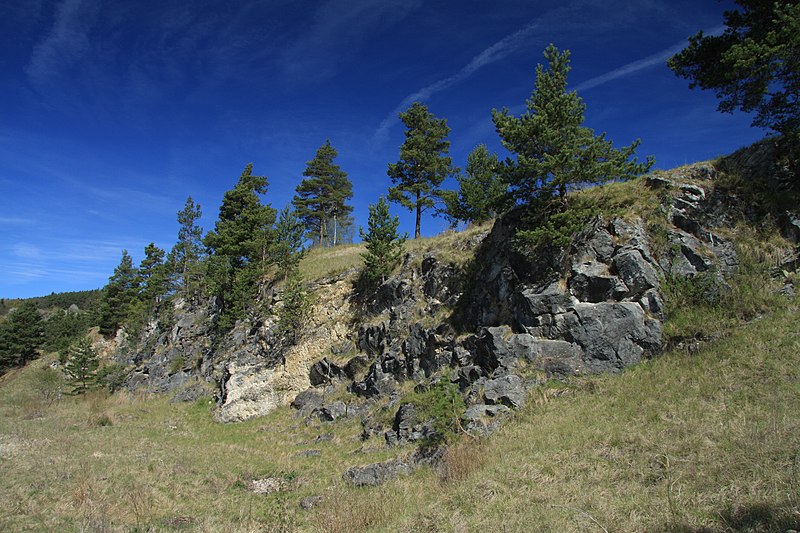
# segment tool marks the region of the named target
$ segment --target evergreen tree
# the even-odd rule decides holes
[[[421,233],[421,214],[436,204],[436,199],[440,197],[439,187],[445,178],[456,172],[448,155],[450,143],[446,138],[450,131],[445,119],[437,119],[428,111],[427,107],[419,102],[415,102],[408,110],[399,115],[406,127],[405,140],[400,149],[400,158],[397,163],[389,164],[387,173],[395,186],[389,189],[389,199],[416,213],[415,228],[415,238],[419,238]]]
[[[275,238],[270,251],[271,260],[275,263],[279,275],[286,279],[291,271],[296,268],[302,258],[303,254],[304,226],[295,213],[287,206],[280,213],[275,229]]]
[[[339,243],[339,229],[342,219],[346,219],[353,208],[345,203],[353,197],[352,184],[343,170],[334,161],[338,153],[327,139],[316,153],[315,157],[307,163],[307,167],[303,174],[308,179],[303,179],[296,189],[296,194],[293,201],[298,216],[303,222],[311,239],[319,245],[330,243],[333,247]]]
[[[368,231],[364,232],[362,227],[360,234],[366,246],[366,252],[362,254],[365,264],[364,274],[371,283],[384,282],[402,256],[406,235],[400,236],[397,231],[399,224],[398,216],[391,217],[389,211],[389,204],[384,197],[380,197],[378,204],[369,205]]]
[[[124,324],[131,311],[132,305],[136,302],[139,290],[138,279],[138,271],[133,265],[132,259],[127,250],[123,250],[121,260],[114,272],[104,290],[104,296],[101,305],[100,332],[105,335],[114,334],[120,326]]]
[[[501,174],[501,165],[496,155],[489,152],[485,145],[481,144],[468,155],[465,175],[458,174],[459,191],[442,191],[442,196],[445,206],[445,213],[454,226],[459,221],[470,222],[480,224],[496,216],[508,207],[507,202],[508,185],[504,180]]]
[[[97,353],[88,337],[83,337],[70,346],[64,367],[68,382],[73,386],[73,394],[82,394],[93,388],[97,385],[96,373],[99,366],[99,359]]]
[[[493,121],[504,146],[516,156],[516,161],[508,161],[508,176],[515,198],[525,204],[536,198],[556,195],[565,203],[567,191],[575,186],[603,183],[612,180],[628,179],[647,171],[653,162],[651,157],[642,165],[632,158],[639,144],[638,140],[623,149],[614,149],[611,141],[605,140],[605,134],[596,136],[593,130],[583,126],[585,104],[575,91],[567,92],[567,75],[570,70],[569,51],[560,52],[552,43],[543,54],[549,63],[546,71],[542,65],[537,65],[535,89],[527,103],[527,112],[518,118],[510,116],[508,110],[493,111]]]
[[[243,317],[255,298],[258,280],[266,267],[269,250],[274,238],[275,211],[269,204],[263,205],[259,196],[267,192],[268,182],[266,177],[252,175],[252,163],[247,165],[235,187],[225,193],[215,228],[207,234],[203,241],[211,255],[208,272],[214,294],[220,298],[223,311],[217,326],[224,329],[232,326],[236,319]]]
[[[183,209],[177,213],[177,220],[179,224],[178,239],[170,253],[168,261],[172,268],[176,281],[177,288],[186,295],[198,292],[201,275],[199,265],[203,255],[202,228],[197,224],[202,215],[200,204],[195,204],[193,200],[189,195]]]
[[[263,264],[271,237],[272,228],[275,222],[276,211],[269,205],[262,205],[260,195],[266,194],[268,186],[267,177],[252,175],[252,166],[250,162],[242,173],[236,186],[225,193],[214,230],[208,233],[203,241],[210,253],[229,259],[235,271],[250,263]]]
[[[43,321],[36,306],[31,302],[25,302],[8,314],[6,318],[0,325],[0,372],[9,368],[23,365],[36,357],[44,342],[44,332]]]
[[[145,256],[141,262],[138,269],[140,292],[140,297],[146,306],[151,306],[158,302],[167,292],[167,275],[165,262],[165,251],[156,246],[152,242],[145,247]]]
[[[311,304],[308,293],[301,275],[299,269],[293,268],[289,274],[285,288],[282,295],[283,304],[278,311],[278,326],[279,330],[287,341],[291,344],[296,343],[299,331],[301,331],[308,318],[311,308]]]
[[[719,111],[731,112],[737,108],[745,112],[755,112],[753,125],[774,130],[780,133],[796,135],[800,129],[800,3],[796,0],[735,0],[742,9],[726,11],[724,15],[725,31],[719,36],[704,35],[702,31],[690,38],[688,47],[671,58],[667,64],[677,75],[690,80],[690,88],[713,89],[720,100]]]

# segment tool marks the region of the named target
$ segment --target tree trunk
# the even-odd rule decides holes
[[[333,218],[334,226],[333,244],[334,248],[337,244],[337,219],[335,214]]]
[[[420,194],[418,191],[416,194],[416,214],[415,235],[415,239],[419,238],[421,233],[420,231],[421,217],[421,207]]]

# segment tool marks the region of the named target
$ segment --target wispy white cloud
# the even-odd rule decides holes
[[[0,225],[22,225],[31,226],[37,224],[36,220],[28,218],[18,217],[0,217]]]
[[[357,47],[371,35],[399,22],[423,4],[421,0],[328,0],[315,13],[311,25],[294,41],[282,51],[281,62],[286,73],[292,78],[305,80],[312,76],[317,81],[327,78],[334,73],[340,64],[350,58]]]
[[[674,45],[641,59],[631,62],[613,70],[580,83],[574,89],[579,92],[585,91],[605,84],[612,81],[635,74],[640,71],[656,66],[660,66],[664,65],[667,59],[684,49],[687,45],[687,40],[682,40]],[[724,26],[718,26],[704,33],[707,35],[720,35],[724,29]]]
[[[64,70],[75,64],[90,48],[89,32],[97,15],[98,7],[94,0],[64,0],[57,6],[52,28],[34,48],[32,55],[26,69],[26,74],[30,82],[35,86],[43,85]]]
[[[398,114],[414,102],[427,100],[432,96],[464,80],[485,66],[501,60],[523,46],[540,25],[540,20],[538,19],[488,47],[478,54],[455,74],[422,88],[404,98],[381,122],[374,135],[377,140],[384,139],[391,125],[397,120]]]

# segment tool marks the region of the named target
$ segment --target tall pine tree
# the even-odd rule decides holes
[[[419,238],[421,233],[421,216],[423,212],[434,206],[440,195],[439,187],[445,178],[456,172],[448,155],[450,143],[446,138],[450,131],[445,119],[436,119],[421,102],[416,102],[407,110],[399,115],[406,127],[405,140],[400,149],[400,158],[397,163],[389,164],[387,172],[395,186],[389,189],[389,199],[400,204],[415,213],[415,238]]]
[[[653,162],[651,157],[641,164],[633,157],[640,142],[635,141],[627,147],[615,150],[611,141],[605,139],[605,134],[595,135],[593,129],[583,126],[585,104],[575,91],[567,91],[567,75],[570,70],[569,51],[561,52],[551,43],[544,54],[549,66],[537,65],[535,87],[527,103],[527,111],[518,118],[510,115],[508,109],[493,110],[493,120],[504,147],[517,156],[515,161],[507,161],[507,173],[515,198],[524,204],[536,198],[557,195],[562,202],[566,201],[567,191],[577,186],[631,178],[647,171]]]
[[[138,270],[134,267],[132,259],[127,250],[123,250],[120,262],[104,289],[103,299],[100,312],[100,332],[105,335],[113,335],[119,327],[123,325],[128,317],[133,305],[137,299],[139,287],[138,282]]]
[[[165,262],[165,251],[151,242],[144,248],[145,256],[140,263],[138,271],[139,278],[140,298],[146,307],[150,307],[157,303],[167,292],[167,274]]]
[[[186,201],[183,209],[177,213],[177,220],[179,225],[178,238],[169,255],[168,262],[172,268],[176,288],[185,296],[198,293],[202,275],[199,265],[204,253],[202,241],[202,235],[203,231],[198,222],[202,215],[201,206],[193,201],[190,195]]]
[[[266,177],[253,175],[252,163],[247,165],[234,188],[225,193],[214,230],[209,232],[203,240],[211,256],[209,263],[209,276],[213,285],[213,292],[221,301],[223,312],[218,325],[223,329],[233,325],[236,319],[242,318],[255,299],[258,281],[266,267],[269,249],[273,242],[276,211],[268,204],[262,204],[260,196],[267,193],[268,182]]]
[[[353,208],[345,203],[353,197],[352,184],[343,170],[334,161],[338,153],[327,139],[325,143],[318,149],[314,158],[307,163],[307,167],[303,174],[307,178],[302,180],[296,189],[296,194],[292,202],[295,207],[298,216],[303,222],[311,239],[318,245],[337,245],[339,241],[339,233],[342,219],[346,221]]]

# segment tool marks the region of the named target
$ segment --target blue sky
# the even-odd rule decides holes
[[[763,136],[763,132],[749,127],[749,116],[717,114],[713,94],[692,90],[665,67],[665,59],[698,30],[719,31],[723,12],[734,4],[712,0],[501,1],[351,0],[304,1],[64,0],[4,0],[0,6],[0,297],[22,297],[103,287],[125,248],[138,264],[149,241],[169,250],[177,235],[176,214],[189,194],[202,205],[204,229],[212,229],[223,193],[232,187],[248,162],[271,183],[265,200],[278,209],[289,203],[307,162],[328,138],[341,154],[337,161],[353,180],[356,222],[365,225],[367,207],[390,187],[386,164],[396,161],[404,130],[396,114],[418,99],[449,123],[454,163],[463,167],[468,151],[481,142],[505,157],[491,122],[491,109],[506,107],[519,114],[533,87],[535,67],[548,43],[572,50],[571,84],[587,102],[587,126],[606,133],[619,147],[641,137],[640,156],[652,154],[662,169],[726,154]],[[440,219],[424,218],[423,235],[436,234],[446,226]],[[396,206],[403,230],[413,232],[413,214]]]

